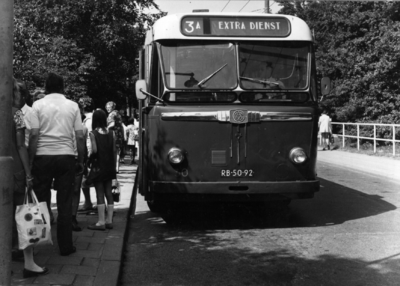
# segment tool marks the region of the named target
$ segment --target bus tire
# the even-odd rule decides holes
[[[163,213],[167,211],[167,207],[166,204],[162,203],[158,201],[150,200],[149,201],[148,199],[147,204],[151,212],[156,213]]]

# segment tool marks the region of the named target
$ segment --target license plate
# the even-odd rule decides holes
[[[226,170],[221,170],[221,177],[253,177],[254,175],[254,171],[250,169],[243,169],[245,170],[239,169],[228,170],[224,169]]]

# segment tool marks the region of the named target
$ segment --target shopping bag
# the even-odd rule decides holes
[[[113,179],[112,182],[112,191],[113,201],[115,202],[119,202],[120,200],[120,185],[118,181],[116,180],[118,179]]]
[[[96,154],[92,156],[91,156],[88,161],[89,161],[88,166],[88,175],[86,176],[85,183],[86,186],[90,186],[93,184],[93,180],[97,179],[101,174],[97,156]]]
[[[334,137],[332,133],[330,133],[329,138],[330,143],[333,144],[335,143]]]
[[[18,231],[19,249],[24,249],[29,246],[34,246],[48,244],[53,244],[51,234],[50,217],[46,202],[39,202],[33,190],[26,190],[25,194],[24,203],[16,207],[15,217]],[[28,197],[29,193],[32,199],[32,203],[29,203]]]

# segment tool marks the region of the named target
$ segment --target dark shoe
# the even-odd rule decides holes
[[[106,223],[105,225],[106,229],[113,229],[113,224],[111,223]]]
[[[77,210],[79,211],[77,212],[82,213],[86,213],[92,211],[93,211],[94,207],[92,206],[87,206],[85,205]]]
[[[38,272],[34,271],[31,271],[24,268],[23,273],[23,278],[35,277],[37,276],[44,275],[48,274],[49,270],[45,267],[43,267],[43,271]]]
[[[325,151],[326,149],[327,148],[323,148],[322,151]]]
[[[330,150],[330,145],[328,145],[328,150]]]
[[[76,248],[74,245],[69,251],[61,252],[60,253],[61,256],[67,256],[76,252]]]
[[[106,227],[105,225],[99,225],[99,226],[95,224],[91,225],[90,226],[89,224],[88,229],[93,230],[101,230],[103,231],[107,228]]]
[[[12,261],[24,261],[24,256],[23,251],[16,248],[13,248],[12,251]]]
[[[79,226],[77,221],[73,219],[72,222],[72,230],[76,232],[82,231],[82,228]]]

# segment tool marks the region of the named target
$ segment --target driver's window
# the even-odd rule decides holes
[[[160,49],[165,76],[166,84],[167,88],[172,89],[234,89],[237,85],[236,51],[234,43],[222,41],[183,41],[181,42],[171,41],[160,42]]]
[[[264,42],[247,42],[239,44],[240,78],[240,84],[243,89],[304,89],[308,86],[309,67],[308,60],[310,53],[310,48],[311,44],[307,42],[269,41]]]

